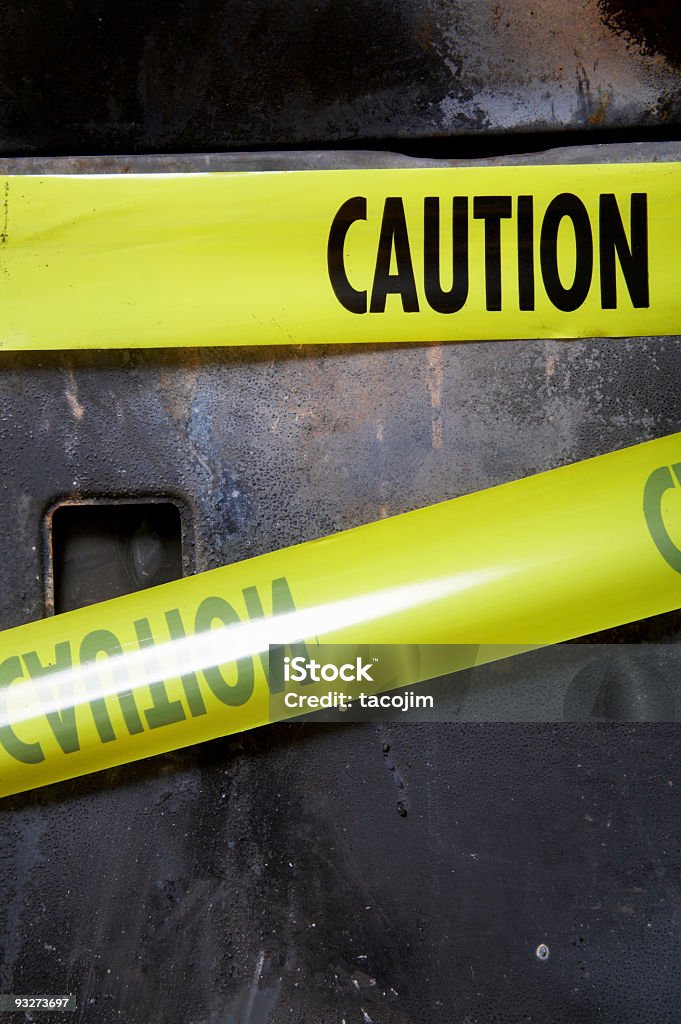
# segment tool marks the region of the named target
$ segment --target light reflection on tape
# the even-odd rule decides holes
[[[107,659],[106,668],[111,677],[108,686],[101,681],[102,663],[97,661],[55,673],[44,679],[13,687],[11,707],[0,708],[0,726],[15,726],[34,719],[37,715],[59,712],[72,705],[74,693],[80,693],[82,701],[114,697],[130,689],[132,683],[137,689],[165,680],[214,667],[226,666],[244,658],[254,658],[275,645],[285,646],[308,637],[321,637],[332,628],[334,633],[361,624],[369,624],[415,607],[424,608],[429,604],[463,590],[490,582],[495,573],[482,571],[458,577],[411,584],[283,614],[267,620],[242,623],[159,644],[153,648],[156,667],[151,668],[148,650],[129,651]]]

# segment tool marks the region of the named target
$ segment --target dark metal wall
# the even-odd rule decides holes
[[[356,140],[447,138],[501,133],[626,128],[673,129],[681,117],[678,70],[681,59],[677,4],[669,0],[640,4],[633,0],[404,0],[225,0],[219,3],[198,0],[66,3],[8,0],[0,11],[3,58],[0,73],[0,150],[5,153],[173,152],[299,145],[323,145]]]
[[[0,992],[75,993],[75,1022],[143,1024],[487,1024],[519,1021],[669,1023],[680,1016],[679,725],[578,724],[281,725],[2,801],[0,805]],[[189,520],[188,567],[201,570],[680,429],[678,338],[601,341],[199,350],[160,352],[0,354],[0,625],[10,626],[45,614],[45,511],[59,498],[167,496],[180,502]],[[7,47],[0,71],[0,140],[6,153],[31,154],[201,149],[313,142],[330,148],[348,139],[442,136],[522,130],[558,130],[675,125],[679,83],[671,32],[658,39],[651,26],[665,4],[638,11],[611,4],[430,3],[154,5],[5,5]],[[239,167],[399,163],[400,158],[316,153],[242,158]],[[563,153],[549,159],[679,159],[671,145]],[[614,631],[607,640],[678,640],[679,615]],[[635,698],[620,715],[636,719]]]

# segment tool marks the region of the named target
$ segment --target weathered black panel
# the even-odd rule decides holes
[[[90,1022],[310,1022],[422,1022],[530,1020],[636,1022],[672,1020],[679,1004],[678,957],[678,727],[586,726],[283,726],[220,742],[2,802],[2,990],[74,991],[82,1004],[75,1020]],[[45,508],[60,496],[148,494],[150,484],[191,507],[199,570],[678,429],[677,339],[514,343],[480,345],[27,355],[1,356],[3,492],[0,513],[1,616],[6,626],[43,613],[39,523]],[[615,633],[616,639],[676,638],[678,616]],[[534,955],[541,941],[551,948],[547,963]]]
[[[416,139],[515,132],[641,128],[669,130],[680,119],[678,20],[673,2],[645,5],[579,0],[571,3],[481,0],[294,0],[230,0],[221,4],[204,0],[43,3],[11,1],[0,9],[0,153],[74,153],[186,151],[329,144],[371,139]]]
[[[285,1024],[438,1024],[530,1021],[656,1024],[679,1019],[679,727],[582,723],[571,725],[278,726],[3,801],[0,805],[0,991],[76,993],[74,1024]],[[57,499],[164,496],[177,500],[191,521],[195,568],[204,569],[679,429],[678,339],[432,346],[0,355],[0,626],[16,625],[45,613],[43,515]],[[5,4],[1,12],[0,147],[5,153],[191,150],[433,136],[457,133],[673,126],[679,118],[677,55],[673,34],[652,35],[646,11],[601,4],[448,3],[385,3],[313,4]],[[610,633],[614,640],[679,640],[679,614]],[[309,165],[329,165],[328,155],[309,154]],[[605,702],[594,713],[622,711]]]
[[[620,1024],[673,1022],[679,1006],[678,731],[676,727],[367,726],[315,727],[294,724],[260,731],[21,798],[0,807],[4,835],[2,863],[10,899],[3,898],[3,989],[76,991],[85,1005],[72,1019],[96,1022],[254,1024],[263,1022],[421,1024],[605,1021]],[[534,952],[542,941],[550,947],[549,959],[541,963]],[[410,804],[406,818],[396,812],[406,794]]]

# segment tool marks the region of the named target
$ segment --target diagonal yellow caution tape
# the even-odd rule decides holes
[[[500,655],[483,645],[507,645],[510,651],[564,640],[681,607],[681,433],[616,452],[94,606],[19,627],[0,634],[0,795],[16,792],[256,726],[291,715],[281,678],[274,679],[269,646],[284,647],[287,657],[301,657],[316,644],[456,644],[455,663],[438,665],[440,670],[466,667]],[[427,667],[421,666],[406,683],[423,678]]]
[[[182,174],[11,176],[0,179],[0,349],[35,349],[331,343],[657,335],[678,333],[681,272],[676,247],[681,228],[681,163]]]

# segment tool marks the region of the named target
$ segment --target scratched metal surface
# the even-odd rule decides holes
[[[679,69],[681,54],[677,4],[670,0],[640,5],[636,0],[502,0],[348,0],[342,4],[329,0],[233,0],[223,4],[186,0],[169,4],[156,0],[131,5],[93,0],[86,4],[5,3],[0,11],[3,58],[0,68],[0,150],[5,153],[141,152],[331,144],[360,139],[479,137],[491,134],[641,128],[667,130],[680,122]]]
[[[679,1018],[679,726],[643,723],[634,678],[617,723],[362,725],[289,724],[209,744],[0,803],[0,992],[74,992],[77,1024],[434,1024],[538,1021],[655,1024]],[[680,429],[678,338],[613,341],[523,342],[428,346],[0,355],[0,625],[11,626],[45,612],[44,514],[56,498],[168,496],[179,500],[190,521],[187,568],[201,570]],[[6,42],[0,74],[0,147],[5,153],[130,152],[442,136],[456,153],[459,138],[509,131],[673,127],[678,120],[677,35],[665,2],[638,10],[635,4],[368,3],[300,5],[295,19],[288,4],[141,5],[132,24],[116,5],[6,5],[0,15]],[[163,168],[400,164],[402,156],[318,153],[166,158]],[[673,159],[679,147],[563,150],[547,159]],[[607,640],[678,640],[679,615],[614,631]],[[136,162],[118,158],[64,160],[63,170],[123,170]],[[542,941],[551,951],[544,963],[534,953]],[[45,171],[40,159],[14,168]]]

